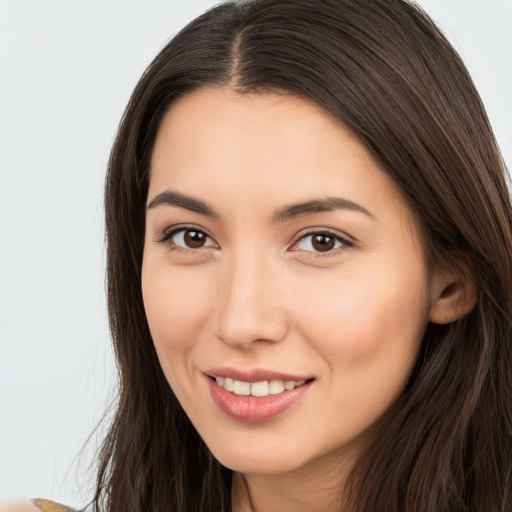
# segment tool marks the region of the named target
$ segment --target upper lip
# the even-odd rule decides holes
[[[268,369],[243,369],[231,367],[223,367],[219,368],[214,368],[203,371],[207,376],[212,377],[232,378],[232,379],[245,382],[256,382],[277,380],[286,381],[293,381],[298,382],[313,379],[311,375],[284,373],[284,372]]]

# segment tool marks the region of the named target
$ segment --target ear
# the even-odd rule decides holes
[[[459,271],[446,272],[442,272],[435,277],[432,289],[432,303],[429,320],[434,323],[439,324],[447,324],[455,321],[461,318],[470,312],[476,304],[477,300],[477,290],[473,280],[468,272]]]

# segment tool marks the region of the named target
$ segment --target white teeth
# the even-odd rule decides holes
[[[215,379],[218,385],[231,392],[237,395],[247,396],[262,397],[279,394],[285,391],[289,391],[306,383],[305,380],[299,381],[284,381],[278,380],[254,382],[253,383],[241,381],[238,381],[228,377],[216,377]]]
[[[239,381],[235,380],[234,383],[234,393],[238,395],[240,395],[249,396],[251,391],[251,384],[248,382]]]
[[[286,390],[283,381],[281,381],[275,380],[270,382],[269,389],[270,394],[272,394],[272,395],[281,393]]]
[[[228,391],[233,392],[234,390],[234,380],[230,378],[224,378],[224,382],[223,387]]]
[[[295,382],[293,381],[286,381],[284,384],[284,388],[287,390],[291,390],[295,388]]]
[[[267,381],[253,383],[251,383],[251,395],[257,397],[261,397],[268,396],[269,392],[269,384]]]

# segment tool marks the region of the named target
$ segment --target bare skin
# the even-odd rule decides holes
[[[10,502],[8,503],[4,503],[0,504],[0,512],[40,512],[39,508],[34,505],[33,503],[29,502]]]
[[[145,309],[156,350],[165,375],[181,404],[217,460],[234,471],[233,512],[339,511],[340,495],[349,472],[371,438],[372,427],[402,392],[413,368],[427,322],[451,322],[471,309],[476,297],[471,285],[450,272],[427,275],[417,222],[395,186],[361,143],[323,109],[303,99],[279,94],[241,95],[228,89],[200,88],[177,101],[166,115],[159,132],[151,164],[142,281]],[[283,372],[307,379],[308,388],[286,412],[258,421],[244,421],[219,407],[213,396],[217,368],[244,374]]]

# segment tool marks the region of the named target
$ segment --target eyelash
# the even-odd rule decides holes
[[[327,229],[322,229],[320,230],[315,230],[309,231],[301,235],[293,245],[292,247],[294,247],[303,241],[310,237],[321,236],[325,236],[334,239],[335,244],[339,243],[340,245],[324,252],[312,250],[304,250],[302,251],[314,257],[328,257],[337,255],[341,250],[345,250],[353,247],[354,243],[339,234],[338,234]],[[301,249],[292,249],[297,251]],[[313,240],[309,243],[312,244]]]
[[[204,249],[204,247],[198,248],[197,249],[191,248],[186,248],[178,246],[172,241],[172,238],[179,233],[183,232],[192,231],[199,233],[211,239],[211,238],[207,233],[200,229],[194,226],[181,226],[168,230],[162,237],[155,241],[159,243],[169,244],[169,250],[177,250],[182,253],[196,253]]]
[[[354,243],[342,236],[327,229],[320,229],[306,232],[299,237],[292,247],[296,246],[300,242],[308,238],[316,235],[332,237],[337,242],[341,244],[340,246],[328,251],[324,253],[320,251],[310,251],[304,250],[305,253],[309,253],[315,257],[319,256],[324,257],[328,257],[337,254],[339,249],[347,249],[353,247]],[[168,231],[160,238],[156,239],[155,242],[168,244],[171,251],[176,250],[184,254],[191,253],[196,253],[212,246],[196,248],[186,248],[176,245],[172,240],[173,237],[182,232],[193,231],[201,234],[212,240],[212,238],[204,231],[194,226],[179,226]],[[291,249],[296,251],[300,249]]]

